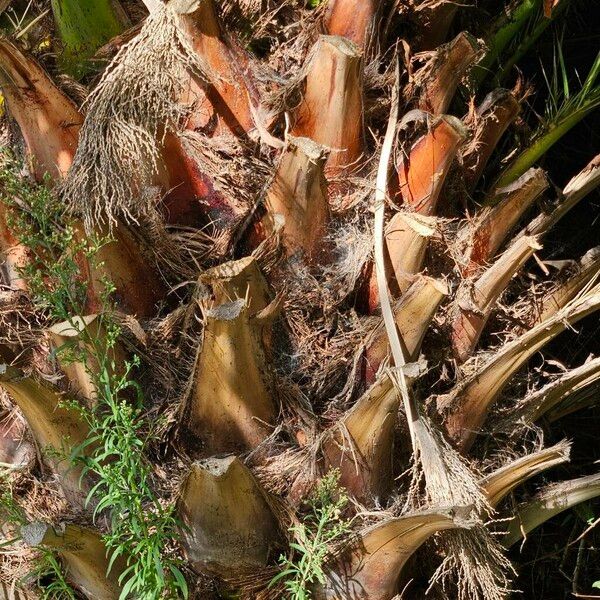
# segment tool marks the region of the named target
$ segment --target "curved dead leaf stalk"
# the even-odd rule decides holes
[[[420,414],[415,399],[411,396],[405,371],[406,361],[404,350],[394,318],[386,276],[384,246],[385,201],[387,196],[388,171],[397,120],[398,98],[396,87],[379,165],[375,198],[375,264],[377,283],[384,321],[390,344],[394,367],[389,373],[401,394],[413,446],[412,464],[412,479],[407,502],[418,502],[420,483],[424,482],[426,499],[434,505],[473,506],[476,516],[489,514],[491,509],[475,475],[465,460],[456,452],[427,418]],[[442,537],[439,542],[444,551],[445,558],[431,580],[431,586],[440,582],[443,588],[455,582],[460,600],[489,599],[502,599],[508,590],[506,573],[510,565],[485,527],[480,524],[469,533],[459,532]]]
[[[499,426],[503,430],[513,429],[516,421],[528,423],[534,423],[559,407],[569,397],[578,395],[587,388],[597,385],[600,375],[600,357],[590,360],[578,367],[570,370],[556,378],[545,386],[522,399],[514,410]]]
[[[508,532],[503,541],[504,546],[508,548],[527,536],[528,533],[554,516],[583,502],[600,496],[600,473],[576,479],[549,485],[535,496],[532,500],[521,507],[517,514],[510,522]]]
[[[408,558],[429,538],[437,532],[471,526],[471,523],[455,514],[462,512],[452,507],[445,511],[441,510],[409,514],[398,518],[386,520],[367,529],[360,533],[355,541],[344,548],[330,560],[326,570],[327,582],[317,587],[315,594],[316,600],[345,600],[349,599],[392,600],[398,592],[398,583],[401,571]]]
[[[536,238],[530,237],[522,237],[508,248],[498,259],[475,280],[464,279],[456,292],[455,313],[452,325],[452,344],[455,355],[459,361],[464,362],[470,357],[499,298],[505,290],[513,276],[517,273],[541,246]]]
[[[485,364],[447,395],[438,398],[438,408],[446,413],[445,423],[448,434],[462,452],[467,452],[472,445],[491,407],[501,394],[505,386],[512,377],[527,361],[533,354],[542,348],[551,340],[584,317],[600,309],[600,286],[596,286],[583,292],[548,320],[539,324],[499,350]]]

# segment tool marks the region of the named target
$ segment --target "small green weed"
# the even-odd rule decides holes
[[[342,517],[342,513],[348,502],[348,498],[344,491],[338,487],[340,474],[338,470],[332,470],[320,482],[312,496],[307,501],[308,513],[302,522],[291,527],[290,531],[296,541],[290,544],[294,553],[293,560],[284,555],[280,556],[279,563],[283,570],[270,581],[271,586],[283,580],[288,595],[286,600],[309,600],[312,596],[309,588],[314,582],[325,583],[324,564],[333,543],[349,532],[352,523]]]
[[[60,203],[47,187],[28,184],[8,169],[0,175],[0,184],[5,197],[0,200],[9,203],[18,197],[18,207],[23,216],[17,219],[16,226],[20,241],[30,249],[33,260],[23,271],[36,305],[51,321],[66,322],[76,331],[85,351],[76,351],[70,343],[61,349],[69,359],[83,362],[98,392],[94,408],[72,403],[88,426],[91,434],[82,445],[74,450],[70,460],[83,466],[83,475],[93,473],[98,481],[88,495],[87,502],[95,505],[94,516],[105,510],[110,516],[111,532],[104,537],[110,556],[110,566],[119,556],[126,561],[126,568],[120,576],[122,587],[121,600],[131,597],[141,600],[155,600],[162,597],[187,597],[188,589],[177,559],[165,549],[176,536],[176,521],[172,506],[164,507],[151,487],[152,467],[144,455],[149,436],[144,418],[144,401],[141,389],[132,376],[140,360],[136,357],[124,365],[116,365],[114,350],[121,334],[121,328],[115,319],[112,298],[114,284],[104,277],[101,282],[100,302],[103,308],[96,320],[105,335],[101,338],[90,334],[83,323],[87,290],[87,283],[81,271],[82,258],[98,269],[102,267],[97,257],[99,250],[111,241],[109,237],[79,241]]]
[[[45,548],[39,548],[40,554],[39,562],[36,570],[32,575],[36,578],[41,594],[42,600],[77,600],[75,593],[66,580],[64,576],[61,564],[50,550]]]
[[[75,600],[76,595],[65,579],[62,566],[50,550],[43,548],[38,548],[39,554],[35,563],[35,568],[31,575],[37,582],[42,600]],[[3,490],[0,496],[0,521],[17,527],[27,524],[27,519],[23,510],[15,500],[9,482],[4,476],[0,475],[0,481]],[[0,548],[12,546],[22,538],[18,536],[10,539],[0,539]]]

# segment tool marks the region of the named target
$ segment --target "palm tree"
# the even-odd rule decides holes
[[[0,575],[5,597],[118,599],[203,598],[370,600],[416,597],[500,600],[511,593],[517,542],[555,515],[600,496],[597,473],[587,464],[532,494],[571,453],[590,444],[585,435],[549,443],[557,420],[597,404],[600,363],[584,339],[578,360],[559,345],[600,309],[600,256],[583,224],[579,252],[556,269],[547,242],[560,237],[560,219],[581,207],[600,184],[600,155],[584,157],[563,188],[553,184],[556,170],[539,166],[600,103],[600,53],[576,81],[557,42],[554,65],[541,67],[535,93],[518,72],[549,34],[548,26],[570,17],[572,1],[525,0],[471,7],[443,1],[331,0],[320,2],[256,0],[171,0],[14,2],[3,3],[0,72],[3,108],[0,186],[2,272],[0,338],[2,533]],[[536,127],[533,108],[546,105]],[[555,359],[539,368],[544,353]]]

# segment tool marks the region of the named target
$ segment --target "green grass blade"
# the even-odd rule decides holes
[[[559,41],[554,68],[554,74],[551,79],[544,73],[549,92],[546,113],[546,123],[541,130],[539,135],[533,141],[503,172],[496,183],[496,187],[503,187],[513,182],[524,173],[570,130],[595,109],[600,106],[600,87],[597,83],[600,72],[600,52],[597,56],[581,88],[577,93],[573,93],[569,86],[568,76]]]

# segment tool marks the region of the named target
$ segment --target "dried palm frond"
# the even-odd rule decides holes
[[[322,599],[341,600],[345,598],[364,597],[370,600],[390,600],[398,591],[398,581],[402,568],[410,556],[430,537],[436,532],[470,526],[469,520],[450,510],[444,511],[434,511],[411,514],[374,525],[359,534],[357,541],[341,551],[339,556],[333,557],[327,567],[327,581],[317,587],[316,597]]]
[[[600,357],[589,360],[580,366],[569,370],[538,390],[525,396],[501,425],[504,428],[514,427],[514,423],[520,420],[526,423],[532,423],[542,418],[555,409],[571,396],[577,396],[590,387],[597,387],[596,383],[600,378]]]

